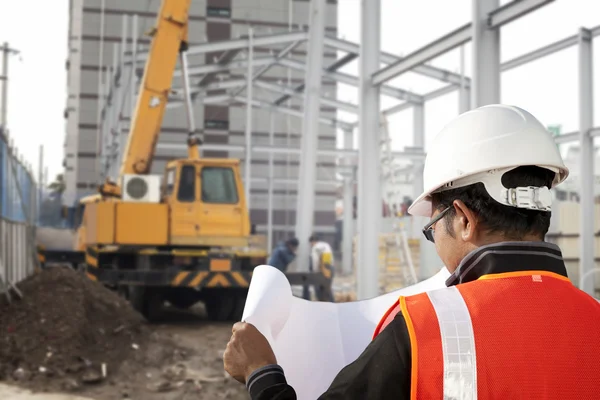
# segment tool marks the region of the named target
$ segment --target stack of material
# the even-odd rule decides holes
[[[413,280],[408,261],[401,247],[398,245],[395,232],[394,233],[380,234],[378,251],[379,259],[379,271],[380,293],[386,293],[417,283]],[[410,251],[410,255],[417,277],[419,273],[420,247],[419,240],[413,239],[408,239],[408,244]],[[358,235],[354,240],[353,252],[354,266],[357,266],[357,256],[356,254]]]

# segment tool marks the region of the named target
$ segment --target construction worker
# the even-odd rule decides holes
[[[312,272],[318,270],[328,279],[333,279],[334,269],[334,264],[333,253],[331,247],[327,242],[323,241],[318,234],[312,234],[309,238],[309,242],[311,246],[311,253],[309,261],[309,271]],[[326,301],[334,302],[332,291],[323,291],[323,289],[316,285],[315,289],[317,298]],[[303,298],[310,301],[310,294],[308,285],[303,285]]]
[[[506,105],[488,105],[463,114],[444,127],[430,146],[424,169],[424,191],[409,208],[409,214],[432,218],[423,229],[425,237],[435,244],[438,254],[452,275],[446,282],[447,288],[400,298],[383,317],[370,344],[358,358],[339,373],[321,399],[597,399],[600,395],[600,303],[569,282],[560,248],[543,240],[550,223],[551,195],[549,189],[564,181],[568,173],[552,137],[538,120],[525,110]],[[224,356],[225,369],[235,378],[246,383],[252,399],[296,399],[266,339],[251,325],[238,322]]]
[[[283,272],[285,272],[290,263],[294,260],[299,243],[298,239],[294,237],[287,240],[279,243],[273,250],[269,259],[268,265],[272,266],[278,269]]]

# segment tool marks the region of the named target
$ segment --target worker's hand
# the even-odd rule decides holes
[[[233,334],[228,344],[223,357],[225,371],[230,374],[233,378],[242,383],[246,382],[251,373],[261,367],[277,363],[274,353],[266,338],[252,325],[247,323],[239,322],[234,325],[232,330]]]

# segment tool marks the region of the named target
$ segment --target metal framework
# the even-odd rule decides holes
[[[503,26],[552,2],[552,0],[515,0],[501,7],[498,0],[472,0],[472,22],[460,27],[404,57],[400,57],[380,51],[380,33],[371,27],[380,26],[380,0],[361,0],[361,45],[324,34],[325,0],[311,0],[309,29],[257,36],[251,30],[247,37],[201,44],[190,48],[188,54],[224,52],[215,63],[188,66],[189,80],[193,78],[191,92],[193,101],[205,104],[226,104],[241,103],[247,107],[246,145],[204,145],[204,150],[220,150],[244,154],[248,166],[253,153],[269,153],[269,210],[273,207],[273,182],[298,184],[297,236],[303,238],[312,232],[315,184],[338,184],[344,185],[344,271],[350,271],[351,265],[351,205],[354,180],[358,179],[358,235],[357,262],[359,299],[378,295],[377,263],[378,228],[381,217],[381,178],[379,166],[374,160],[380,160],[380,119],[413,108],[413,148],[393,153],[394,157],[411,160],[410,173],[413,177],[414,194],[420,193],[424,187],[421,177],[424,159],[424,103],[455,90],[460,90],[460,111],[500,101],[500,77],[501,73],[575,45],[579,47],[579,131],[558,136],[557,144],[580,141],[582,147],[581,178],[581,276],[593,268],[593,201],[592,197],[593,137],[600,136],[600,128],[593,128],[592,39],[600,34],[600,27],[580,30],[577,34],[502,63],[500,59],[500,30]],[[111,160],[118,159],[119,144],[109,133],[117,131],[124,102],[118,99],[124,95],[135,96],[134,66],[145,61],[148,54],[141,52],[125,55],[126,20],[116,63],[107,69],[108,85],[102,89],[106,95],[101,112],[105,174],[109,172]],[[273,139],[275,113],[302,118],[302,140],[299,148],[278,148]],[[450,72],[424,63],[468,42],[473,41],[472,77],[464,76],[464,54],[461,53],[461,73]],[[415,93],[389,84],[390,80],[409,71],[449,84],[430,93]],[[268,147],[251,144],[251,115],[253,107],[268,110],[271,117]],[[300,157],[300,179],[274,179],[273,158],[274,154],[292,154]],[[319,124],[340,128],[344,133],[344,147],[337,149],[317,149],[316,134]],[[321,84],[328,81],[347,84],[358,88],[359,104],[354,104],[321,94]],[[274,65],[305,73],[305,83],[294,86],[271,82],[261,78]],[[338,165],[342,180],[316,181],[316,159],[323,156],[338,156]],[[358,116],[353,120],[345,120],[319,112],[323,105]],[[323,65],[323,53],[326,48],[345,53],[330,65]],[[361,76],[339,72],[340,68],[358,58]],[[308,60],[300,61],[291,57],[292,50],[307,42]],[[184,105],[182,88],[174,88],[168,108]],[[380,109],[380,96],[387,96],[402,101],[386,110]],[[420,271],[422,278],[432,274],[439,265],[429,265],[422,257]],[[186,144],[160,144],[158,149],[183,150]],[[253,50],[257,47],[272,49],[270,55],[256,57]],[[261,179],[253,177],[246,167],[246,186],[249,191],[252,183]],[[304,106],[299,110],[290,106],[290,99],[302,100]],[[359,151],[351,144],[357,127]],[[421,255],[426,258],[432,251],[432,247],[422,247]],[[272,217],[269,211],[269,236],[272,237]],[[299,258],[307,256],[307,249],[301,248]],[[589,294],[593,289],[589,281],[584,288]],[[244,79],[232,78],[231,74],[245,75]],[[351,163],[358,157],[358,170]],[[208,94],[221,89],[221,95]],[[275,96],[264,97],[265,91]]]

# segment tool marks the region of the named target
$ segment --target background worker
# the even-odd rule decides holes
[[[321,271],[326,278],[333,279],[334,271],[334,263],[333,252],[330,245],[327,242],[323,241],[319,235],[313,233],[309,238],[309,242],[311,246],[311,252],[309,262],[309,272]],[[314,289],[319,293],[316,293],[317,298],[333,302],[334,300],[333,295],[331,291],[325,291],[317,285]],[[308,285],[303,285],[303,298],[310,301],[310,293]]]
[[[424,169],[424,192],[409,208],[409,214],[432,217],[423,230],[427,239],[435,243],[438,254],[451,273],[446,288],[398,299],[382,322],[372,342],[356,360],[341,371],[320,399],[436,399],[449,398],[472,399],[595,399],[600,387],[600,303],[573,285],[568,279],[559,246],[543,242],[550,223],[551,188],[565,180],[568,174],[553,139],[542,124],[524,109],[491,104],[460,115],[439,133],[429,148]],[[236,379],[246,383],[252,399],[296,399],[295,391],[287,382],[266,339],[251,324],[237,323],[224,355],[225,370]]]
[[[285,273],[290,263],[294,260],[299,243],[298,239],[294,237],[281,242],[274,248],[267,264],[274,267]]]

